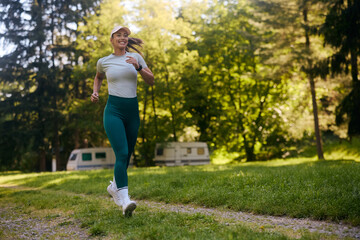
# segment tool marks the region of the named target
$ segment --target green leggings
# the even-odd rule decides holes
[[[125,98],[109,95],[109,97],[104,112],[103,120],[105,130],[115,154],[116,157],[116,161],[114,169],[114,174],[116,183],[118,189],[123,188],[128,186],[128,181],[127,170],[131,156],[134,150],[137,139],[138,130],[140,122],[137,97],[133,98]]]

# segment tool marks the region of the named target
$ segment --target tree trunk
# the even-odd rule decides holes
[[[357,57],[357,53],[355,49],[353,47],[350,51],[351,55],[351,73],[353,82],[355,83],[359,81],[358,78],[358,72]]]
[[[54,118],[54,139],[53,144],[54,152],[56,160],[56,169],[60,169],[61,165],[62,165],[60,161],[61,161],[60,156],[60,144],[58,128],[58,119],[56,111],[54,114],[55,115]]]
[[[154,90],[153,86],[151,86],[151,90],[152,104],[153,111],[154,117],[155,131],[155,135],[157,141],[158,138],[158,134],[157,119],[156,109],[155,102]]]
[[[313,110],[314,122],[316,141],[318,159],[320,160],[324,160],[322,144],[319,126],[318,114],[316,98],[315,84],[313,75],[312,62],[310,58],[310,38],[308,22],[307,13],[308,15],[308,8],[306,0],[305,2],[303,12],[304,25],[305,31],[305,36],[306,42],[305,46],[306,50],[306,53],[308,56],[307,76],[308,76],[311,90],[312,100]]]
[[[46,171],[46,155],[45,150],[41,149],[40,150],[39,156],[40,160],[40,171],[42,172]]]
[[[80,132],[78,128],[75,128],[74,131],[74,148],[77,149],[80,147]],[[80,98],[79,83],[77,80],[74,85],[74,95],[76,99],[79,98]],[[74,116],[70,116],[70,118],[75,118]]]
[[[324,160],[322,145],[321,136],[319,126],[318,113],[316,99],[315,85],[313,77],[309,76],[309,80],[310,84],[312,99],[313,109],[314,121],[315,133],[316,139],[317,151],[318,159],[320,160]]]
[[[80,134],[78,129],[75,129],[74,132],[74,148],[77,149],[80,147]]]
[[[146,144],[147,144],[145,132],[146,116],[147,101],[148,95],[148,88],[149,87],[145,86],[146,90],[145,88],[144,104],[143,113],[143,117],[141,127],[142,125],[141,129],[142,145],[143,145],[142,148],[144,149],[143,153],[143,157],[145,157],[145,161],[147,166],[149,166],[149,162],[150,160],[148,158],[148,154],[146,154],[146,150],[147,148]],[[134,157],[134,166],[136,161]]]
[[[39,169],[41,172],[46,171],[46,158],[45,145],[44,138],[45,134],[44,123],[44,114],[42,108],[42,100],[41,98],[37,101],[39,101],[39,108],[38,113],[40,126],[39,127],[39,133],[38,137],[39,137],[38,141],[39,160],[40,160],[39,165]],[[40,90],[40,96],[43,96],[43,92],[44,91]],[[42,83],[38,84],[41,85]],[[43,81],[43,79],[40,80]]]
[[[39,76],[38,81],[38,87],[37,91],[38,91],[37,97],[38,105],[38,112],[39,120],[38,118],[39,127],[39,131],[38,148],[40,161],[39,164],[40,171],[46,171],[46,159],[45,142],[44,137],[45,139],[45,124],[46,114],[44,113],[44,109],[46,102],[44,105],[45,80],[43,74],[46,72],[43,65],[43,60],[45,55],[43,51],[43,41],[38,41],[37,45],[39,49],[39,73],[36,75]],[[41,30],[43,33],[43,22],[42,17],[37,17],[36,22],[37,26],[41,26]],[[38,4],[39,14],[39,16],[42,16],[43,9],[43,5],[41,1]]]
[[[243,134],[244,143],[246,156],[246,160],[247,162],[251,161],[255,161],[256,160],[254,152],[254,144],[250,146],[250,145],[247,139],[245,134]]]
[[[146,115],[147,99],[148,92],[148,88],[146,88],[145,91],[144,101],[143,116],[141,127],[141,133],[142,141],[144,144],[145,140],[145,131]]]
[[[348,127],[348,135],[350,139],[351,140],[353,136],[359,135],[360,131],[359,122],[360,124],[360,111],[358,105],[359,107],[360,99],[360,83],[358,77],[357,55],[357,54],[356,50],[352,48],[351,51],[351,71],[353,87],[353,100],[352,98],[353,104],[353,108],[352,113],[350,117],[350,121]]]
[[[56,77],[55,58],[55,54],[53,50],[54,49],[51,50],[52,56],[52,67],[51,78],[50,82],[52,83],[54,88],[53,93],[52,105],[53,115],[53,122],[54,120],[53,127],[54,134],[53,145],[53,154],[55,154],[56,162],[56,170],[57,168],[58,170],[61,165],[60,161],[60,144],[58,126],[58,122],[57,101],[57,96]],[[51,39],[53,47],[55,44],[54,23],[54,19],[55,17],[53,12],[51,15]]]
[[[171,96],[170,88],[169,83],[169,73],[167,72],[165,79],[166,80],[166,84],[168,92],[168,96],[170,107],[171,119],[172,129],[175,143],[176,142],[177,142],[176,128],[175,119],[175,115],[173,103]]]

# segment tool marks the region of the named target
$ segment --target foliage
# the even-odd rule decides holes
[[[142,52],[149,67],[155,74],[155,86],[150,87],[139,78],[138,91],[141,123],[135,153],[135,165],[140,166],[152,166],[155,143],[170,141],[206,141],[212,150],[221,154],[226,151],[240,161],[266,160],[282,156],[307,132],[313,138],[312,104],[319,104],[320,130],[342,133],[344,126],[335,126],[335,113],[337,123],[349,123],[348,136],[355,136],[358,129],[358,101],[360,95],[357,82],[358,50],[357,10],[359,5],[357,1],[283,0],[202,1],[198,0],[186,0],[174,2],[169,0],[120,1],[116,0],[92,1],[24,1],[8,0],[2,2],[1,17],[7,33],[0,35],[8,46],[14,45],[14,50],[0,58],[0,135],[0,165],[2,169],[16,169],[41,170],[49,169],[51,157],[56,157],[59,169],[64,169],[70,152],[75,148],[110,145],[103,128],[102,116],[107,97],[106,80],[102,86],[99,104],[92,104],[89,100],[98,59],[112,53],[109,33],[114,25],[125,25],[131,28],[133,36],[143,39],[145,43]],[[352,85],[346,75],[347,69],[351,69]],[[329,66],[333,73],[343,72],[340,76],[329,75]],[[311,84],[311,93],[306,78]]]
[[[15,45],[14,50],[0,59],[0,67],[1,71],[0,78],[2,89],[0,108],[1,135],[6,137],[1,139],[2,153],[9,152],[9,154],[1,154],[0,162],[7,167],[13,167],[17,168],[27,165],[29,170],[46,170],[46,162],[50,160],[52,152],[60,163],[60,145],[59,132],[64,129],[65,117],[62,112],[67,104],[69,86],[71,82],[70,74],[75,63],[74,54],[74,40],[76,36],[76,28],[70,27],[91,11],[96,5],[96,1],[26,1],[8,0],[0,3],[1,10],[0,14],[6,33],[0,35],[6,43]],[[37,158],[32,158],[35,162],[31,164],[21,163],[30,159],[24,157],[26,152],[31,155],[37,154]]]
[[[134,9],[138,12],[138,17],[131,23],[139,27],[139,32],[138,36],[145,41],[144,51],[145,59],[151,70],[155,73],[156,83],[155,87],[149,87],[142,81],[139,85],[138,93],[141,103],[141,123],[139,148],[140,157],[146,165],[152,165],[155,142],[174,141],[179,141],[179,136],[183,135],[183,130],[187,125],[187,115],[183,114],[184,94],[181,87],[182,63],[194,61],[186,48],[185,43],[193,38],[190,26],[180,18],[176,18],[172,6],[171,1],[160,1],[148,0],[146,1],[140,1],[138,7]]]
[[[282,120],[276,109],[286,98],[282,93],[288,78],[289,69],[287,65],[277,60],[278,54],[274,40],[277,36],[274,30],[265,27],[257,16],[252,16],[253,7],[245,2],[237,3],[224,3],[220,1],[210,8],[203,20],[203,28],[196,34],[201,38],[194,46],[199,52],[202,68],[200,72],[200,78],[206,90],[204,99],[209,99],[199,106],[198,101],[193,101],[195,105],[193,114],[203,114],[198,117],[202,125],[208,125],[211,130],[211,136],[206,136],[204,130],[200,136],[205,135],[205,139],[209,139],[214,147],[226,146],[229,151],[244,152],[247,160],[251,161],[256,159],[256,155],[262,147],[264,151],[274,143],[267,141],[271,134],[277,134],[277,129],[282,129]],[[202,111],[196,110],[202,106],[209,108]],[[195,92],[195,99],[202,93]]]
[[[350,67],[352,79],[352,89],[350,93],[344,97],[341,103],[337,106],[336,113],[336,123],[339,125],[345,122],[344,118],[345,116],[349,119],[348,130],[349,137],[360,135],[360,112],[359,108],[360,100],[360,84],[358,67],[359,63],[358,59],[360,54],[360,5],[359,1],[354,0],[342,1],[335,0],[329,2],[329,12],[327,15],[321,31],[324,37],[324,42],[336,48],[336,51],[330,59],[332,73],[349,72],[349,67]]]

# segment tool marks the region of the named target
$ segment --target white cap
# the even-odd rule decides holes
[[[110,36],[111,38],[113,34],[121,29],[124,29],[127,33],[129,36],[131,34],[131,30],[130,32],[129,28],[121,26],[115,26],[111,32]]]

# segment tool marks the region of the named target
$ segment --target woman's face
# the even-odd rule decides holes
[[[120,31],[115,32],[110,40],[114,48],[118,48],[122,49],[126,47],[128,43],[128,36],[127,32],[123,29],[118,30]]]

